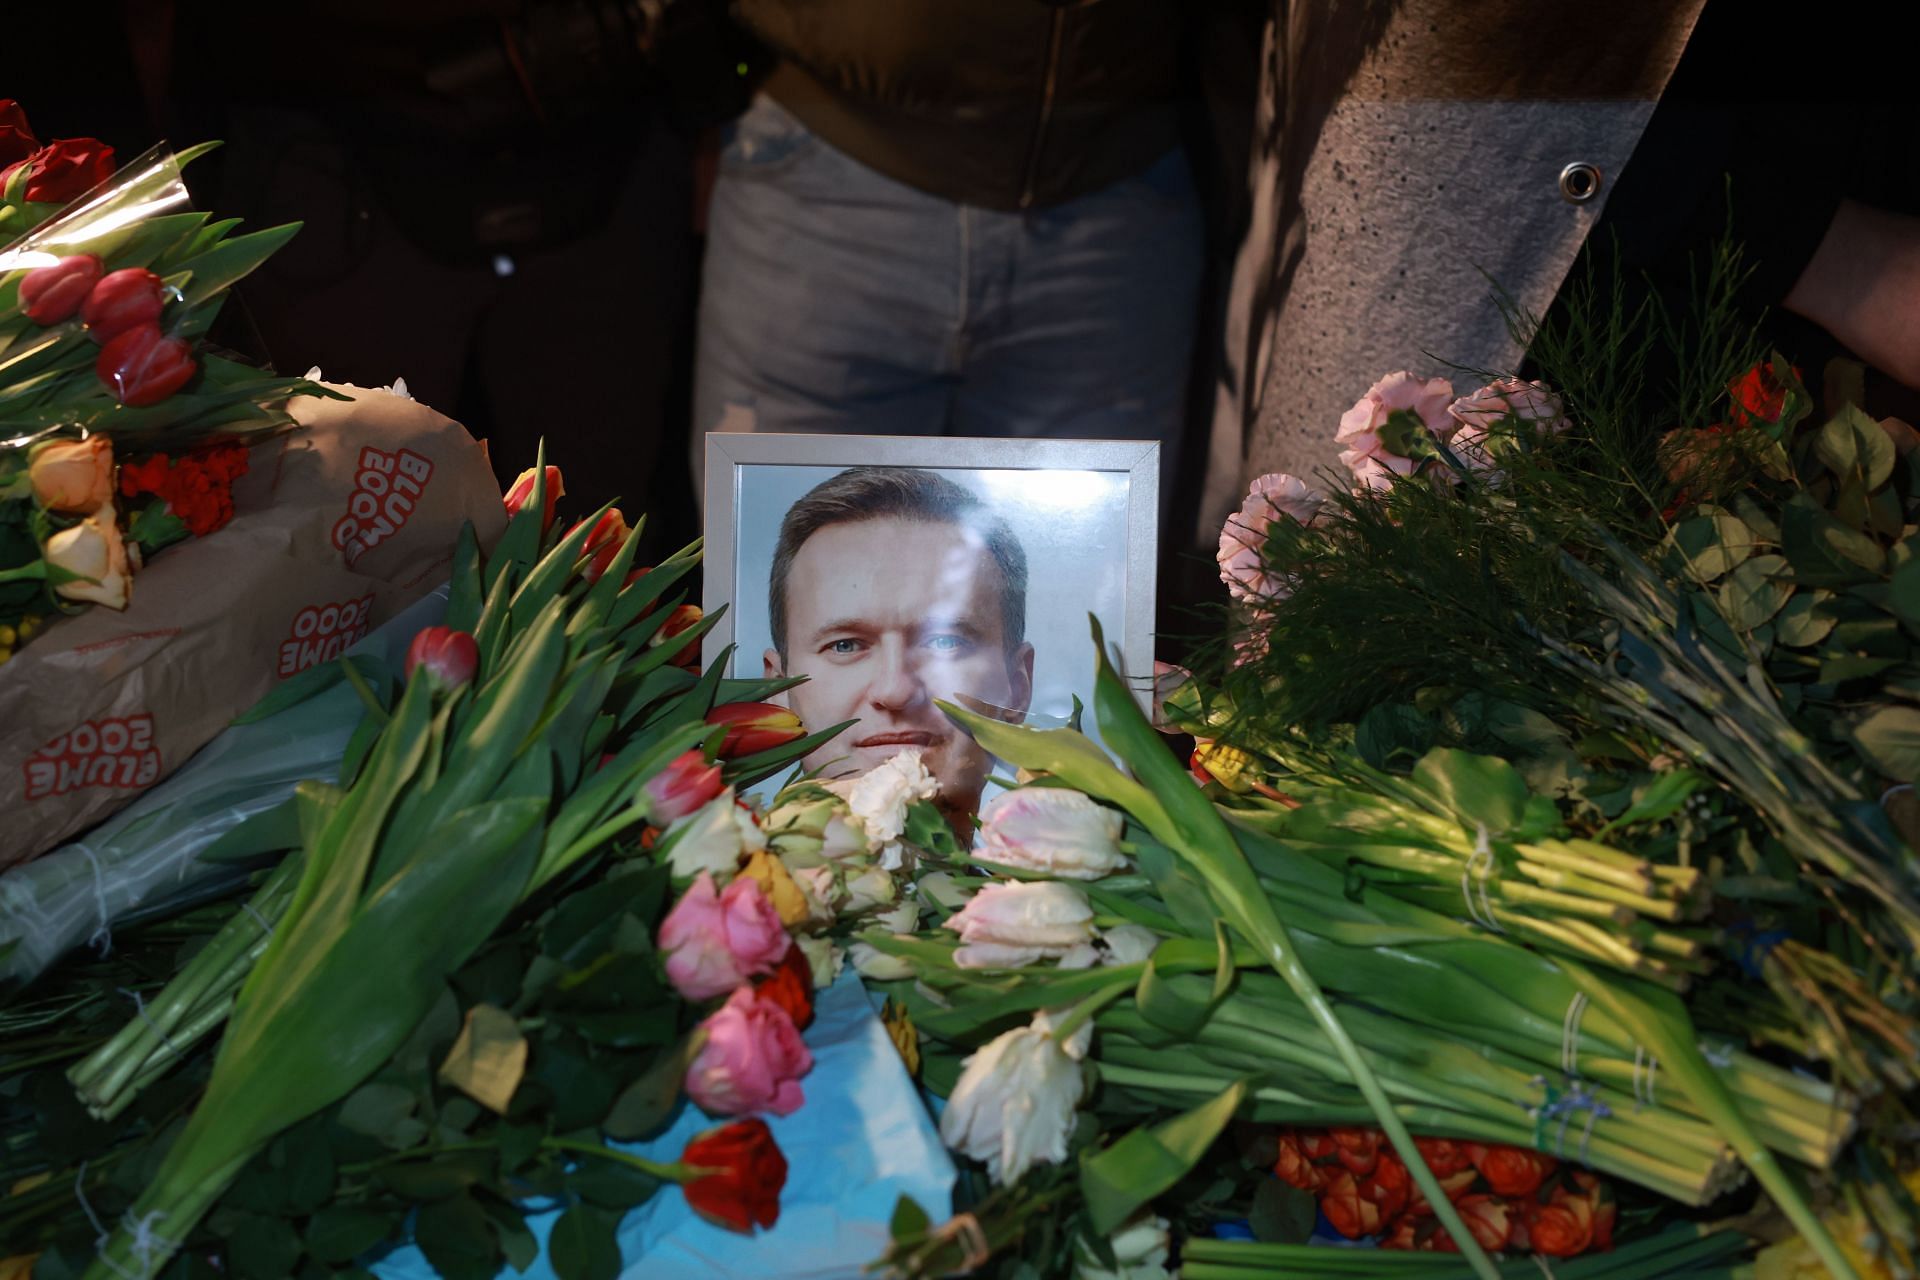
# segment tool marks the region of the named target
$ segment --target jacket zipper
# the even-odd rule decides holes
[[[1046,71],[1043,86],[1043,94],[1037,121],[1031,142],[1019,207],[1024,210],[1033,204],[1044,138],[1050,124],[1057,87],[1060,54],[1064,36],[1065,8],[1056,7],[1052,10]]]

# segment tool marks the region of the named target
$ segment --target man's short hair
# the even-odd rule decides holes
[[[787,656],[787,580],[800,547],[818,530],[834,525],[892,518],[931,523],[949,523],[978,532],[999,572],[1004,647],[1010,655],[1024,640],[1028,570],[1024,550],[1005,521],[993,516],[973,492],[933,471],[906,467],[861,466],[843,471],[817,485],[789,508],[780,525],[769,586],[769,619],[774,645],[784,664]]]

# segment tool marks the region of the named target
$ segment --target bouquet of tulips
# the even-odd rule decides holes
[[[367,1251],[408,1231],[443,1275],[489,1274],[533,1248],[523,1206],[542,1195],[570,1202],[548,1244],[560,1275],[605,1275],[619,1213],[674,1181],[706,1215],[742,1231],[773,1222],[784,1163],[756,1114],[792,1111],[810,1060],[798,1034],[810,1011],[814,971],[758,879],[711,851],[692,868],[693,830],[719,816],[747,844],[758,820],[735,821],[734,794],[823,741],[766,716],[782,682],[731,682],[678,665],[712,620],[656,644],[677,605],[668,593],[698,563],[698,544],[643,572],[632,565],[637,540],[625,533],[595,574],[588,544],[606,514],[557,531],[543,464],[510,494],[508,532],[484,564],[469,532],[457,550],[445,623],[419,632],[399,672],[351,659],[286,682],[257,715],[346,680],[366,704],[337,785],[305,783],[290,803],[238,827],[203,856],[261,866],[250,898],[197,930],[168,982],[135,995],[132,1019],[75,1063],[73,1042],[7,1064],[29,1106],[11,1111],[10,1170],[28,1183],[0,1208],[6,1254],[40,1254],[36,1275],[157,1276],[176,1251],[217,1256],[240,1275],[353,1272]],[[655,1131],[683,1093],[731,1126],[698,1140],[670,1165],[606,1145]],[[99,1017],[82,970],[67,1011]],[[64,1065],[66,1095],[45,1072]]]
[[[209,146],[174,153],[159,147],[116,171],[113,150],[91,138],[38,142],[17,102],[0,99],[0,660],[30,638],[48,613],[87,602],[123,609],[140,560],[179,540],[217,530],[232,514],[231,485],[247,469],[246,434],[289,424],[279,406],[293,394],[331,395],[306,379],[280,377],[218,355],[203,342],[228,290],[286,242],[299,224],[235,236],[236,222],[189,211],[180,170]]]

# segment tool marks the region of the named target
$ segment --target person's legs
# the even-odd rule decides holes
[[[1161,475],[1172,476],[1182,430],[1203,254],[1203,224],[1184,154],[1175,150],[1144,173],[1058,207],[1021,215],[970,211],[977,229],[972,275],[978,300],[967,343],[951,432],[957,435],[1158,439],[1163,443]]]
[[[830,148],[774,102],[763,97],[737,122],[724,152],[713,198],[700,309],[694,414],[696,476],[708,430],[938,434],[948,419],[955,370],[956,332],[964,320],[959,209],[948,202],[891,181]]]

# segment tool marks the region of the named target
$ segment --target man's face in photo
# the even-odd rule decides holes
[[[859,722],[805,758],[804,765],[833,777],[865,772],[907,747],[918,747],[947,808],[975,806],[990,768],[990,756],[941,712],[934,701],[964,695],[1004,709],[1013,720],[1025,714],[1032,696],[1033,648],[1024,641],[1009,653],[1003,626],[1002,575],[979,533],[959,524],[887,517],[825,526],[807,538],[794,556],[786,585],[786,664],[772,648],[763,655],[766,674],[809,678],[786,694],[789,706],[809,729],[855,719]]]

